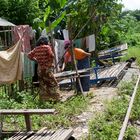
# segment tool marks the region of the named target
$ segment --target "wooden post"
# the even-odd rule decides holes
[[[76,63],[75,55],[74,50],[72,39],[72,37],[71,32],[72,34],[71,27],[71,21],[70,19],[69,29],[69,33],[70,41],[72,42],[71,46],[72,60],[76,73],[78,82],[80,89],[81,93],[84,95],[83,89],[81,84],[80,77],[79,72],[78,74],[78,69]]]
[[[24,114],[25,117],[26,129],[28,131],[32,130],[31,129],[31,124],[30,115],[28,114]]]
[[[80,89],[81,93],[84,95],[83,89],[81,83],[80,78],[80,74],[78,73],[78,69],[76,63],[75,55],[74,51],[73,42],[71,48],[72,52],[73,62],[75,69],[77,77],[78,82]]]
[[[55,47],[55,43],[54,43],[52,31],[51,26],[51,22],[49,20],[49,25],[51,36],[51,42],[52,48],[54,55],[54,59],[56,72],[58,72],[58,70],[56,58]],[[54,70],[54,72],[55,72],[55,71]]]
[[[0,138],[2,138],[2,134],[3,122],[3,117],[0,113]]]

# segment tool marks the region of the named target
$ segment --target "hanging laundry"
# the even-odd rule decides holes
[[[58,57],[58,61],[62,58],[65,51],[64,48],[64,40],[60,40],[56,39],[54,40],[57,42],[57,46],[58,50],[57,48]]]
[[[69,40],[69,34],[68,30],[64,29],[63,32],[64,40]]]
[[[83,46],[82,43],[82,39],[77,39],[74,41],[74,45],[78,48],[81,48]]]
[[[14,46],[5,51],[0,51],[0,84],[8,83],[12,83],[17,80],[21,80],[22,78],[22,63],[21,54],[20,50],[21,50],[22,41],[20,39]]]
[[[86,45],[89,51],[90,52],[95,51],[95,35],[94,34],[86,37]]]
[[[31,51],[31,48],[30,41],[33,37],[33,34],[31,26],[30,28],[29,25],[18,25],[20,26],[15,26],[12,28],[13,36],[13,41],[16,42],[21,38],[22,38],[22,43],[23,41],[21,51],[27,53]]]
[[[55,53],[56,51],[57,63],[57,69],[60,70],[60,66],[61,66],[63,62],[62,61],[63,56],[65,52],[64,47],[64,40],[55,39],[55,43],[56,41],[55,46],[55,51],[56,49]]]
[[[21,53],[22,57],[23,69],[23,78],[29,78],[33,76],[34,74],[34,68],[35,62],[30,60],[25,53]]]

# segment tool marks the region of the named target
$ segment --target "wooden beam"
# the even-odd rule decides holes
[[[128,107],[127,111],[123,124],[119,135],[118,140],[123,140],[124,134],[125,134],[125,130],[126,130],[129,118],[131,111],[134,101],[137,91],[138,86],[140,79],[140,74],[139,74],[136,84],[134,88],[134,90],[131,98],[129,103],[129,107]]]
[[[54,114],[55,110],[56,109],[0,109],[0,114],[3,115],[13,115],[28,114],[39,114],[37,115],[42,114]]]

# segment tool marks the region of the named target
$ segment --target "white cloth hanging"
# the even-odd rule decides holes
[[[95,51],[95,35],[93,34],[94,35],[87,36],[86,39],[86,45],[89,50],[89,52]]]
[[[20,39],[14,46],[5,51],[0,51],[0,84],[8,83],[12,83],[17,80],[21,80],[22,78],[22,65],[21,52],[21,48],[22,42]]]

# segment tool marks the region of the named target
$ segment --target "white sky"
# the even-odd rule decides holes
[[[124,5],[125,6],[124,9],[131,10],[136,10],[136,9],[140,10],[140,0],[122,0],[122,2]]]

